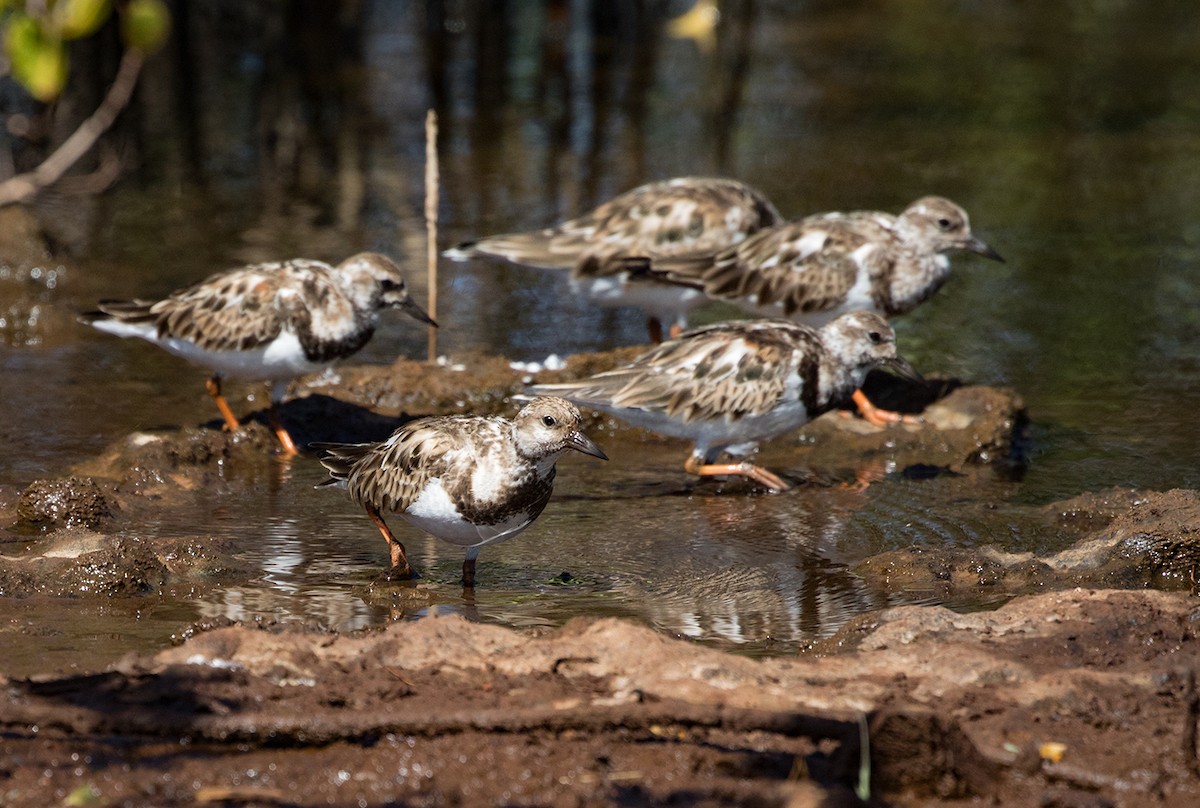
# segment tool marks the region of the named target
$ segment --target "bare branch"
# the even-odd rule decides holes
[[[117,116],[128,104],[144,62],[144,54],[136,49],[129,49],[124,53],[115,78],[100,106],[45,160],[33,171],[14,176],[0,183],[0,206],[24,201],[40,190],[56,182],[85,154],[91,149],[102,134],[110,128]]]

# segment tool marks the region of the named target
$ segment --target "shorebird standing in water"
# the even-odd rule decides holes
[[[569,449],[607,460],[602,450],[580,430],[581,416],[574,404],[557,397],[539,397],[522,408],[513,419],[466,415],[426,417],[402,425],[385,442],[361,444],[318,444],[326,453],[322,461],[332,477],[320,485],[345,486],[354,502],[362,506],[388,543],[393,573],[405,579],[414,575],[405,549],[384,521],[383,513],[397,513],[408,522],[441,540],[467,548],[461,576],[464,586],[474,586],[476,558],[482,547],[513,538],[532,524],[546,506],[552,493],[558,458]]]
[[[488,237],[462,243],[444,254],[457,261],[482,256],[531,267],[569,271],[571,287],[592,302],[605,306],[637,306],[647,313],[650,336],[654,343],[662,340],[664,323],[675,336],[686,324],[687,312],[709,301],[701,290],[674,283],[665,283],[633,268],[625,259],[637,257],[655,260],[687,255],[710,258],[767,227],[780,223],[783,219],[765,195],[744,183],[724,178],[685,177],[645,184],[622,194],[582,216],[545,229]]]
[[[100,301],[98,310],[81,315],[81,320],[103,331],[123,337],[139,337],[213,372],[206,385],[230,431],[241,426],[221,392],[221,381],[224,377],[271,382],[269,418],[286,455],[298,453],[295,444],[275,410],[292,378],[320,370],[360,349],[372,338],[382,309],[398,308],[420,321],[436,325],[409,295],[400,269],[392,260],[378,253],[358,253],[335,266],[319,261],[304,259],[252,265],[215,274],[162,300]]]
[[[897,354],[894,331],[880,315],[863,311],[842,315],[820,329],[780,320],[736,321],[695,329],[650,350],[627,365],[580,380],[532,387],[534,394],[560,396],[661,434],[691,440],[694,444],[684,470],[702,476],[743,476],[774,492],[790,487],[780,476],[747,461],[717,462],[722,451],[737,456],[749,452],[759,442],[798,428],[838,404],[861,384],[866,372],[875,367],[890,367],[909,377],[920,378],[908,363]]]

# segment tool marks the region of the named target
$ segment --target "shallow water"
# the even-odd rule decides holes
[[[20,488],[39,477],[58,476],[130,430],[205,422],[215,417],[197,371],[145,345],[107,338],[72,322],[96,298],[159,294],[226,266],[299,254],[336,258],[362,248],[400,255],[422,289],[421,121],[431,98],[442,98],[442,244],[481,234],[543,226],[646,180],[688,173],[730,174],[762,188],[788,217],[846,207],[898,210],[923,193],[955,198],[1007,264],[960,256],[950,283],[932,301],[896,323],[902,351],[922,370],[1019,390],[1032,418],[1030,465],[1019,482],[985,476],[974,487],[890,477],[859,497],[811,486],[775,498],[688,493],[680,444],[641,446],[618,434],[597,436],[614,462],[565,461],[552,506],[525,536],[482,553],[479,590],[467,601],[456,585],[459,551],[409,535],[419,567],[433,585],[429,608],[512,625],[556,625],[576,615],[625,614],[680,634],[761,653],[784,653],[831,632],[855,614],[892,602],[928,602],[927,592],[869,592],[848,568],[870,554],[918,543],[1054,551],[1067,539],[1046,533],[1022,508],[1114,485],[1163,488],[1200,486],[1195,408],[1200,402],[1200,296],[1193,278],[1200,238],[1200,112],[1195,103],[1200,15],[1189,2],[1013,5],[928,2],[730,5],[715,56],[662,36],[654,15],[567,15],[569,51],[539,50],[545,18],[536,6],[482,19],[452,11],[431,40],[417,4],[380,4],[363,25],[366,117],[356,162],[322,166],[316,146],[300,138],[295,177],[255,141],[256,99],[286,95],[270,80],[274,55],[245,30],[205,44],[195,132],[161,112],[173,88],[150,82],[139,136],[162,147],[144,154],[139,174],[100,199],[85,237],[54,278],[0,275],[0,435],[6,447],[0,484]],[[28,601],[8,619],[44,625],[55,646],[28,641],[56,666],[79,661],[84,646],[103,658],[159,644],[193,618],[220,616],[298,620],[343,629],[375,625],[398,615],[371,591],[386,555],[371,524],[338,492],[312,493],[318,465],[301,458],[277,486],[256,480],[154,525],[120,523],[129,534],[228,536],[262,572],[250,585],[185,592],[153,604],[116,602],[62,617],[80,604]],[[640,342],[645,334],[637,312],[592,310],[569,296],[562,278],[516,267],[445,263],[440,282],[440,353],[483,351],[525,360]],[[378,364],[424,353],[423,330],[397,315],[355,361]],[[339,222],[337,190],[362,187],[361,212]],[[200,138],[199,183],[180,164],[186,136]],[[424,69],[435,38],[444,72]],[[979,501],[1006,505],[990,517]],[[217,23],[200,18],[197,36]]]

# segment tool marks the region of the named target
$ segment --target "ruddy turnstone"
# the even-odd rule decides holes
[[[898,216],[877,212],[824,213],[764,229],[715,255],[647,257],[650,273],[704,292],[709,298],[731,302],[751,314],[768,317],[780,317],[819,326],[850,310],[870,310],[887,317],[907,313],[938,291],[949,277],[949,253],[968,251],[1002,262],[1001,255],[972,233],[966,212],[948,199],[932,196],[919,199]]]
[[[410,523],[440,539],[467,548],[461,579],[466,587],[474,586],[476,557],[483,546],[510,539],[528,527],[544,509],[551,496],[558,458],[568,449],[608,460],[599,447],[580,431],[581,416],[576,406],[559,397],[538,397],[521,409],[513,419],[467,415],[426,417],[404,424],[382,443],[354,444],[317,444],[327,452],[322,461],[332,477],[318,486],[339,485],[348,489],[351,499],[363,507],[388,544],[394,574],[407,578],[413,575],[403,544],[390,531],[381,514],[393,511]]]
[[[887,365],[910,377],[920,378],[908,363],[897,355],[894,332],[884,319],[873,312],[860,311],[842,315],[819,329],[782,320],[734,321],[694,329],[656,347],[626,366],[577,381],[533,386],[533,393],[559,395],[661,434],[692,440],[695,444],[684,470],[701,476],[740,475],[776,492],[790,487],[781,477],[749,462],[717,463],[719,452],[742,455],[757,443],[801,426],[836,405],[860,385],[869,368]]]
[[[269,418],[286,454],[297,454],[294,442],[279,420],[276,408],[292,378],[318,370],[361,349],[373,335],[381,309],[398,307],[417,320],[437,325],[409,296],[401,270],[390,258],[376,253],[359,253],[334,266],[315,260],[302,259],[252,265],[215,274],[162,300],[100,301],[97,310],[80,315],[81,321],[121,337],[139,337],[213,372],[206,386],[231,431],[241,426],[220,391],[223,377],[272,382]]]
[[[685,255],[709,257],[746,239],[750,235],[783,221],[774,206],[761,192],[738,181],[720,178],[684,177],[638,186],[582,216],[544,230],[494,236],[463,243],[443,254],[457,261],[483,256],[537,268],[569,270],[573,290],[604,306],[639,306],[650,316],[649,327],[652,341],[661,342],[663,322],[676,334],[685,324],[688,311],[708,301],[700,289],[673,283],[662,283],[634,269],[622,260],[635,255],[654,259]]]
[[[908,312],[937,292],[949,277],[949,253],[968,251],[1002,262],[1002,256],[972,233],[966,211],[946,198],[931,196],[917,200],[898,216],[877,212],[826,213],[767,228],[714,256],[688,256],[629,261],[631,271],[643,270],[704,293],[711,299],[727,301],[754,315],[783,318],[819,326],[848,311],[869,310],[890,317]],[[853,397],[865,419],[880,425],[901,420],[898,414],[875,408],[859,390]]]

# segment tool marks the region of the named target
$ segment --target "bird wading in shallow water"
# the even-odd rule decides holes
[[[212,371],[206,386],[231,431],[241,426],[221,392],[222,378],[271,382],[269,418],[286,455],[298,453],[294,443],[275,410],[292,378],[320,370],[362,348],[373,336],[381,310],[397,307],[419,321],[437,325],[409,296],[401,270],[392,260],[378,253],[359,253],[334,266],[320,261],[301,259],[252,265],[215,274],[162,300],[100,301],[98,310],[81,314],[80,321],[117,336],[143,338],[171,353]]]
[[[931,196],[916,200],[898,216],[879,212],[825,213],[766,228],[715,255],[651,257],[629,260],[630,272],[642,272],[704,293],[708,299],[728,302],[753,315],[782,318],[819,327],[845,312],[868,309],[888,318],[909,312],[937,292],[950,276],[949,254],[968,251],[1001,262],[999,254],[972,233],[966,211],[946,198]],[[865,418],[879,425],[900,420],[899,415],[874,408],[858,390],[854,398]]]
[[[728,322],[692,330],[645,353],[626,366],[572,382],[532,386],[532,393],[560,396],[661,434],[691,440],[694,446],[684,470],[702,476],[741,475],[772,491],[784,491],[790,486],[776,474],[747,461],[717,463],[721,451],[736,455],[750,451],[759,442],[795,429],[833,407],[854,391],[872,367],[890,367],[911,378],[920,377],[897,353],[893,329],[878,314],[862,311],[842,315],[819,329],[787,321],[771,320]]]
[[[514,418],[457,415],[421,418],[403,425],[382,443],[352,444],[316,444],[327,453],[321,460],[332,477],[317,487],[332,485],[346,487],[352,500],[364,508],[388,544],[393,574],[404,579],[414,576],[403,544],[393,535],[382,515],[394,512],[411,524],[444,541],[467,548],[461,576],[464,586],[474,586],[476,559],[481,548],[514,537],[530,525],[546,507],[552,492],[558,458],[569,449],[607,460],[602,450],[580,430],[581,416],[576,406],[559,397],[538,397],[521,409]]]
[[[531,267],[569,271],[571,287],[592,302],[606,306],[637,306],[649,315],[648,327],[652,341],[661,342],[664,322],[676,335],[684,326],[688,311],[708,302],[702,290],[683,284],[662,282],[624,261],[633,256],[655,259],[686,255],[710,257],[783,220],[776,209],[761,192],[740,182],[722,178],[684,177],[641,185],[605,203],[589,213],[556,226],[540,230],[488,237],[463,243],[443,253],[456,261],[482,256]]]

